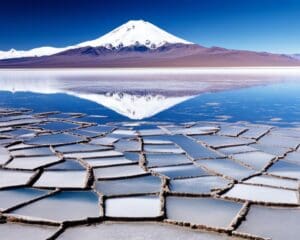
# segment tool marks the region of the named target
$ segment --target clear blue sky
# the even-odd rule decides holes
[[[131,19],[144,19],[172,33],[188,40],[206,46],[217,46],[235,49],[243,49],[281,53],[300,53],[300,0],[174,0],[94,0],[5,0],[0,2],[0,50],[7,50],[11,48],[24,49],[47,45],[60,47],[96,38]]]

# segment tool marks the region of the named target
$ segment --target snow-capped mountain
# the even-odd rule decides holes
[[[47,56],[51,55],[68,50],[80,48],[85,47],[104,47],[110,49],[114,48],[119,49],[124,47],[137,46],[144,46],[150,49],[155,49],[160,47],[166,44],[193,44],[185,40],[177,37],[161,29],[154,25],[149,22],[141,20],[131,20],[126,23],[108,33],[103,36],[91,41],[87,41],[74,45],[61,48],[50,47],[48,46],[35,48],[30,50],[18,50],[12,49],[8,51],[0,51],[0,59],[5,59],[27,57],[34,57]]]

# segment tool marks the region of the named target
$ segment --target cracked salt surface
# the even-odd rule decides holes
[[[16,240],[21,238],[34,239],[97,239],[101,236],[106,239],[118,239],[125,234],[131,239],[246,239],[293,239],[298,236],[299,186],[300,173],[299,154],[300,137],[299,130],[277,128],[264,125],[241,123],[196,122],[176,125],[162,122],[119,122],[100,125],[83,121],[90,116],[82,114],[47,113],[31,115],[30,111],[19,109],[0,109],[0,224],[0,238]]]

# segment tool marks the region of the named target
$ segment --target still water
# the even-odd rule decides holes
[[[122,74],[108,73],[80,74],[60,72],[56,73],[44,71],[22,72],[5,71],[0,73],[0,107],[28,108],[36,112],[44,112],[53,111],[86,113],[90,116],[84,120],[102,123],[116,121],[140,120],[182,122],[197,121],[223,121],[230,122],[245,121],[253,123],[262,123],[283,126],[300,126],[300,80],[300,76],[290,75],[282,76],[275,75],[273,81],[271,75],[253,75],[247,77],[236,74],[230,75],[184,74],[180,75],[176,74],[134,74],[130,73]]]

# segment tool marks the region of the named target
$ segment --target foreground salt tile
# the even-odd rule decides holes
[[[5,148],[0,146],[0,165],[4,164],[9,160],[10,160],[11,157],[9,151]]]
[[[124,152],[125,151],[137,151],[135,152],[141,151],[142,146],[140,142],[136,140],[128,140],[122,139],[120,140],[114,144],[115,149],[118,151]]]
[[[117,166],[109,167],[93,168],[95,178],[97,179],[114,178],[126,177],[142,175],[146,174],[147,172],[138,165],[136,164],[132,165]]]
[[[28,188],[14,188],[12,189],[0,190],[0,200],[1,198],[0,205],[0,210],[3,211],[6,209],[10,208],[23,203],[42,196],[48,193],[48,191],[38,189]]]
[[[233,146],[246,145],[254,142],[253,140],[240,138],[223,136],[213,135],[201,136],[193,136],[196,140],[206,144],[214,148],[228,147]]]
[[[242,146],[238,146],[222,148],[219,148],[218,151],[224,154],[228,155],[242,153],[257,151],[257,149],[253,147],[252,146],[254,145],[249,146],[246,145]]]
[[[164,154],[150,153],[145,155],[147,163],[147,167],[156,167],[174,165],[183,164],[187,163],[191,163],[191,160],[187,158],[187,156],[183,154],[166,153]]]
[[[161,201],[159,196],[136,196],[132,197],[109,198],[105,200],[105,216],[109,217],[124,218],[155,218],[161,216]]]
[[[57,170],[61,171],[76,170],[83,170],[87,169],[77,161],[75,160],[65,160],[62,162],[60,162],[56,164],[43,168],[46,170]]]
[[[268,170],[267,172],[273,175],[290,178],[300,179],[300,165],[280,160],[272,165]]]
[[[22,157],[16,157],[10,162],[5,166],[8,168],[17,169],[21,169],[32,170],[48,165],[56,163],[61,161],[62,160],[55,155],[51,156],[42,156]]]
[[[234,137],[236,137],[244,132],[248,130],[248,128],[239,126],[227,126],[223,125],[222,127],[221,125],[221,130],[217,132],[219,133],[216,134],[220,135]]]
[[[94,138],[88,143],[92,144],[101,145],[108,146],[112,146],[115,142],[119,140],[119,138],[113,137],[109,137],[105,136],[107,137],[102,137]]]
[[[300,212],[299,208],[280,208],[276,207],[276,208],[257,206],[251,206],[249,213],[247,214],[246,221],[243,221],[237,230],[239,232],[250,234],[264,238],[275,240],[290,239],[298,239],[300,234],[299,222],[300,220]]]
[[[289,137],[283,136],[279,134],[273,134],[271,133],[261,138],[259,141],[260,144],[270,145],[282,147],[291,148],[297,148],[297,147],[300,143],[300,138]]]
[[[229,177],[233,179],[240,180],[244,178],[248,177],[256,173],[256,171],[243,166],[235,162],[228,159],[215,159],[213,160],[201,160],[197,161],[197,164],[204,167],[210,171],[214,172],[216,174],[223,175]]]
[[[12,215],[16,217],[21,217],[27,219],[49,221],[58,222],[69,221],[84,220],[88,218],[97,218],[101,216],[98,201],[98,196],[94,192],[86,191],[62,191],[37,201],[29,204],[11,212],[9,215]]]
[[[295,151],[295,152],[288,153],[287,156],[283,159],[286,161],[293,163],[300,164],[300,153],[299,151]]]
[[[182,222],[187,222],[193,224],[200,225],[204,225],[209,227],[220,228],[228,228],[235,217],[238,213],[242,207],[241,203],[234,202],[217,199],[209,198],[182,197],[167,197],[166,202],[167,218],[173,221]]]
[[[97,181],[95,187],[97,191],[107,196],[122,195],[138,194],[147,193],[159,193],[161,190],[162,185],[162,181],[159,177],[153,176],[149,175],[151,176],[141,176],[123,179],[107,180],[105,180]]]
[[[144,147],[144,151],[146,152],[159,153],[184,153],[184,151],[180,148],[173,144],[168,144],[170,145],[165,144],[159,145],[160,144],[154,145],[155,144],[146,145],[145,143]]]
[[[7,223],[5,224],[0,224],[0,239],[7,240],[19,240],[24,239],[37,240],[41,240],[50,238],[59,229],[56,227],[46,226],[42,226],[29,224]]]
[[[30,182],[35,173],[31,171],[24,171],[10,170],[6,170],[0,169],[0,188],[17,186],[21,186],[25,185]]]
[[[112,150],[108,150],[106,151],[100,151],[84,152],[80,152],[68,153],[64,154],[64,157],[67,158],[79,158],[83,159],[88,158],[107,157],[112,157],[123,156],[123,154],[121,152]]]
[[[247,126],[248,130],[240,135],[244,138],[256,139],[256,140],[258,139],[270,131],[271,127],[267,126],[258,126],[251,125]]]
[[[54,154],[49,147],[33,147],[35,148],[30,147],[32,148],[27,148],[16,150],[10,151],[12,156],[43,156],[52,155]]]
[[[175,193],[200,194],[204,194],[209,193],[214,190],[217,189],[222,189],[228,186],[228,184],[232,182],[228,180],[217,176],[205,176],[203,177],[181,179],[171,180],[169,185],[170,191]]]
[[[165,224],[160,223],[146,222],[129,222],[125,223],[119,222],[111,223],[113,222],[110,222],[97,225],[81,226],[77,227],[69,228],[58,237],[57,240],[83,240],[81,239],[90,240],[99,240],[99,236],[106,240],[147,240],[145,239],[152,240],[156,239],[163,240],[180,240],[184,239],[193,240],[229,240],[230,238],[226,236],[213,233],[207,233]]]
[[[151,171],[157,173],[162,174],[160,175],[166,176],[172,179],[179,178],[185,178],[194,177],[205,176],[209,175],[208,173],[199,167],[198,167],[193,164],[189,164],[187,165],[183,165],[173,166],[163,167],[151,168]]]
[[[290,149],[285,147],[276,146],[270,145],[261,144],[257,143],[259,144],[252,144],[251,147],[256,148],[256,149],[261,151],[267,153],[278,156],[279,157],[283,157],[286,153],[290,151]]]
[[[226,197],[236,199],[248,200],[256,202],[276,203],[293,204],[298,204],[298,200],[297,191],[267,187],[261,186],[257,186],[242,184],[236,184],[236,185],[222,196]]]
[[[177,135],[175,136],[170,136],[170,139],[173,141],[183,149],[184,149],[189,156],[194,159],[203,159],[214,158],[223,157],[223,155],[206,147],[187,137],[185,136]]]
[[[256,151],[258,152],[250,152],[237,154],[233,154],[231,157],[236,160],[240,162],[257,170],[261,170],[269,164],[272,160],[276,158],[276,157],[277,156],[266,153]]]
[[[87,180],[87,172],[85,171],[53,171],[48,170],[43,172],[39,179],[35,182],[34,186],[37,187],[58,188],[85,188]]]
[[[124,155],[126,156],[108,157],[94,158],[84,159],[84,160],[89,166],[94,167],[101,167],[108,166],[121,165],[133,163],[138,163],[139,160],[135,158],[132,158],[126,154]]]
[[[95,145],[89,144],[69,144],[67,145],[59,146],[55,147],[55,150],[62,153],[68,153],[81,152],[98,151],[105,150],[109,150],[113,148],[106,146]]]
[[[299,185],[298,181],[287,179],[280,178],[266,175],[263,175],[259,176],[255,176],[243,182],[248,183],[260,185],[264,185],[283,188],[288,188],[297,190],[299,186]]]
[[[65,122],[61,122],[55,121],[57,122],[50,122],[39,125],[38,126],[46,130],[57,131],[64,131],[72,129],[79,127],[79,125],[71,123]]]
[[[77,143],[82,141],[85,139],[78,136],[67,134],[62,134],[58,133],[60,134],[42,135],[40,135],[29,140],[26,140],[25,143],[31,145],[55,145],[71,143]]]

